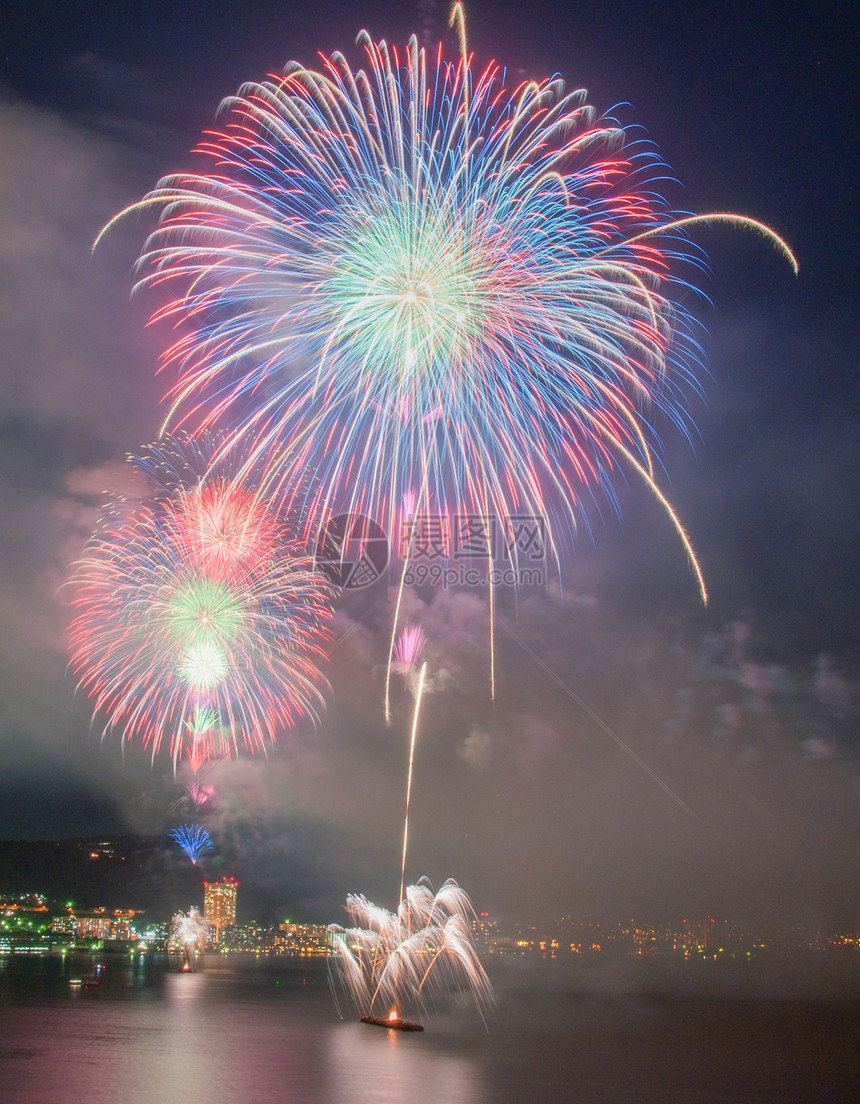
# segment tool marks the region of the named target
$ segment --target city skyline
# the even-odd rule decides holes
[[[579,954],[616,948],[635,954],[660,953],[703,953],[718,947],[721,952],[753,949],[792,950],[849,946],[860,947],[860,916],[853,924],[817,927],[793,923],[789,918],[778,924],[757,923],[745,917],[717,915],[635,916],[597,916],[572,913],[552,916],[497,916],[477,910],[469,925],[477,951],[542,952],[558,950]],[[144,937],[157,945],[166,938],[173,909],[86,907],[53,899],[46,893],[18,893],[0,890],[0,914],[5,930],[36,926],[40,931],[77,940],[82,945],[89,943],[132,944]],[[210,928],[209,949],[228,951],[269,949],[298,954],[330,942],[321,935],[341,926],[336,921],[287,918],[263,919],[236,911],[238,882],[230,876],[217,883],[201,883],[202,911],[195,902],[185,903],[186,909],[197,909]]]
[[[52,931],[99,938],[124,939],[119,929],[128,928],[137,916],[147,925],[165,925],[177,908],[197,907],[212,932],[212,944],[240,950],[248,930],[294,933],[344,922],[342,905],[332,916],[306,913],[283,915],[288,910],[262,906],[256,894],[244,895],[239,906],[239,878],[228,873],[213,881],[194,873],[179,888],[173,880],[167,896],[156,891],[164,885],[165,870],[147,860],[148,879],[137,883],[134,891],[116,890],[117,878],[109,868],[101,885],[114,887],[110,895],[90,884],[82,895],[80,885],[71,899],[53,895],[49,882],[40,882],[29,858],[21,866],[30,873],[17,879],[7,861],[0,869],[0,909],[7,917],[19,914],[46,914],[53,918]],[[579,908],[573,900],[557,911],[487,912],[483,902],[475,902],[474,933],[504,931],[504,940],[528,940],[530,931],[546,932],[559,928],[602,929],[615,941],[632,924],[666,940],[668,931],[695,930],[726,925],[745,933],[788,933],[860,933],[860,914],[835,922],[804,919],[804,902],[797,902],[781,916],[767,917],[734,910],[730,914],[714,899],[706,910],[669,907],[646,913],[630,908],[600,914]],[[152,849],[154,841],[125,837],[119,840],[100,839],[66,840],[48,846],[66,848],[66,855],[80,851],[90,864],[111,859],[123,864],[141,862],[134,849],[144,843]],[[74,883],[76,868],[67,865],[69,883]],[[235,929],[235,936],[224,941],[224,929]],[[168,858],[168,852],[152,853]],[[860,942],[853,934],[848,942]],[[4,845],[0,840],[0,860]]]

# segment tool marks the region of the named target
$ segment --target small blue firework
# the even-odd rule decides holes
[[[180,846],[191,860],[194,865],[203,853],[214,848],[210,835],[206,830],[197,825],[184,825],[171,831],[170,835]]]

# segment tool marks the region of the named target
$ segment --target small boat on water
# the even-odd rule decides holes
[[[361,1022],[391,1029],[402,1031],[423,1031],[425,1027],[421,1024],[408,1021],[400,1018],[395,1015],[387,1017],[361,1016]]]

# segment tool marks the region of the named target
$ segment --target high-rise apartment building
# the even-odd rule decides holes
[[[215,942],[219,942],[224,929],[236,925],[236,906],[239,883],[232,877],[224,877],[220,882],[204,882],[204,908],[205,918]]]

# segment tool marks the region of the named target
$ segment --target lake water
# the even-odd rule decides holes
[[[238,964],[209,956],[204,972],[186,975],[168,972],[164,962],[105,955],[72,959],[0,958],[0,1100],[5,1104],[413,1104],[797,1104],[860,1100],[860,1001],[850,995],[806,997],[671,992],[671,986],[642,986],[627,974],[562,975],[552,963],[540,968],[490,962],[499,1003],[485,1026],[472,1010],[452,1008],[424,1018],[425,1033],[396,1033],[339,1017],[329,990],[325,961],[281,960]],[[70,986],[72,978],[100,980],[98,987]]]

